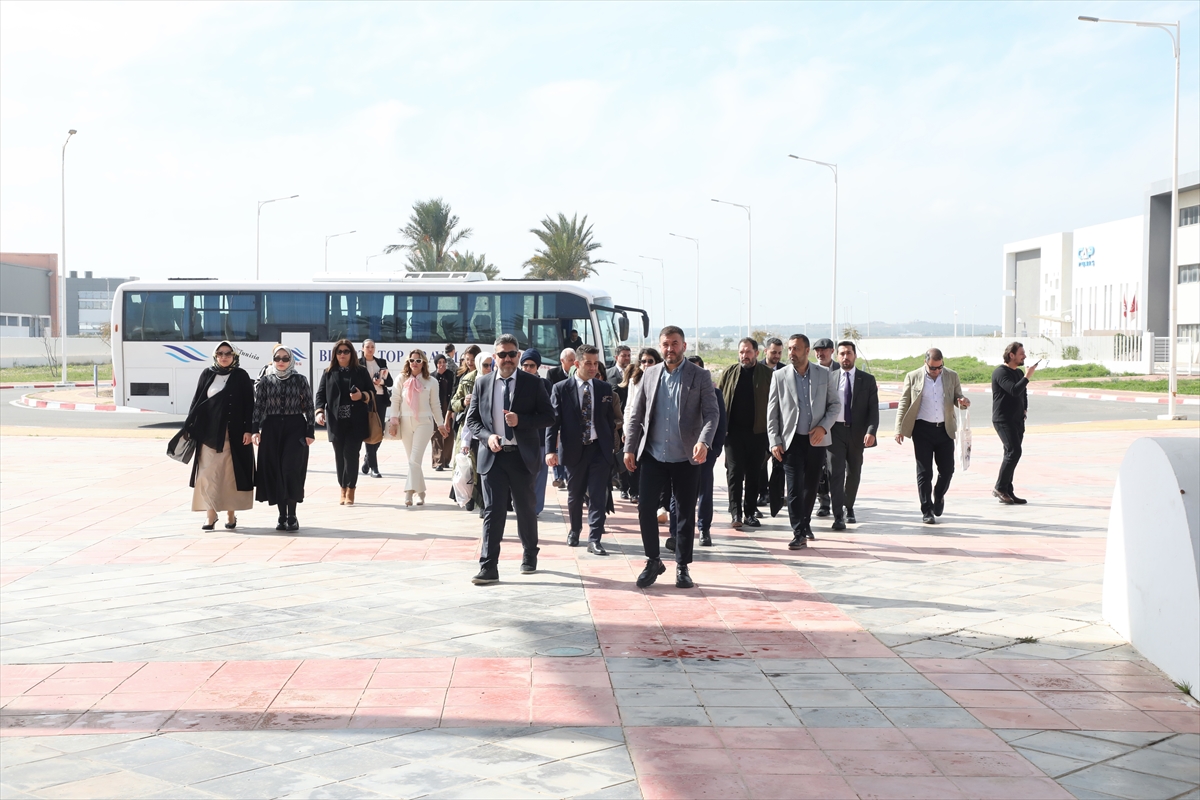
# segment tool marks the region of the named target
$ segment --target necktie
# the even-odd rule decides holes
[[[852,376],[848,372],[845,376],[845,383],[843,403],[844,409],[844,418],[847,425],[851,424],[852,419],[851,415],[852,403]]]
[[[592,405],[592,396],[590,390],[590,381],[586,381],[582,383],[583,391],[583,395],[581,403],[583,438],[583,442],[585,445],[590,443],[591,439]]]
[[[504,383],[503,400],[503,407],[505,412],[510,411],[511,395],[510,391],[512,378],[503,379]],[[507,418],[505,417],[504,433],[505,437],[505,441],[510,441],[514,439],[514,432],[507,422]]]

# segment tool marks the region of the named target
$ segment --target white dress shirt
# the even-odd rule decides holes
[[[920,406],[918,410],[917,419],[932,423],[944,423],[945,419],[944,392],[940,371],[937,378],[932,378],[926,370],[924,374],[924,381],[923,390],[920,397]]]
[[[587,430],[583,432],[589,442],[597,440],[595,424],[595,420],[597,408],[597,401],[595,385],[595,381],[582,381],[577,376],[572,379],[574,381],[577,392],[577,396],[582,416],[583,403],[584,385],[588,384],[592,405],[591,418],[588,422]]]
[[[839,370],[838,394],[839,400],[844,401],[846,384],[849,382],[853,392],[853,382],[856,371],[856,367],[852,367],[849,371],[843,369]],[[842,407],[837,421],[850,424],[852,420],[852,411],[843,401]]]
[[[504,398],[505,380],[497,369],[494,373],[492,407],[492,425],[494,433],[500,437],[503,445],[516,445],[516,438],[506,438],[505,433],[504,408]],[[516,378],[515,373],[507,379],[509,383],[509,397],[510,407],[515,396]]]

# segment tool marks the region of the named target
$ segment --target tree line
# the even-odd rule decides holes
[[[459,217],[453,214],[450,205],[440,197],[414,203],[409,220],[399,231],[405,241],[385,247],[384,253],[391,253],[402,250],[407,252],[406,270],[410,272],[483,272],[489,280],[498,277],[500,269],[488,261],[486,254],[476,254],[457,245],[473,236],[473,229],[460,226]],[[541,244],[522,265],[526,270],[524,277],[530,279],[581,281],[596,273],[596,264],[610,263],[593,255],[602,245],[593,239],[593,231],[585,215],[579,220],[577,213],[569,219],[561,212],[555,217],[547,216],[540,223],[541,227],[529,229]]]

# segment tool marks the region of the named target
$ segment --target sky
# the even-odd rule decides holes
[[[70,127],[78,130],[66,150],[67,268],[102,276],[305,279],[325,269],[326,236],[329,271],[363,272],[368,258],[400,240],[414,201],[442,196],[474,234],[463,245],[518,278],[538,243],[530,232],[547,215],[586,215],[609,263],[589,283],[637,306],[644,299],[656,324],[731,325],[746,320],[744,302],[749,291],[754,325],[830,320],[834,233],[834,177],[828,168],[789,159],[789,153],[838,164],[837,311],[839,321],[1000,321],[1002,244],[1141,214],[1148,183],[1169,177],[1174,67],[1169,40],[1163,32],[1131,26],[1081,23],[1077,15],[1183,22],[1180,172],[1200,167],[1199,4],[1194,2],[971,3],[0,3],[0,248],[6,252],[60,252],[62,144]],[[403,269],[400,253],[369,260],[372,271]],[[258,201],[300,195],[261,207],[261,232],[256,240]],[[699,271],[693,243],[669,234],[699,238]]]

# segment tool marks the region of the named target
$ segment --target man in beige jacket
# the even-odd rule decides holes
[[[934,347],[926,352],[924,365],[906,375],[903,391],[897,410],[895,440],[900,445],[906,436],[912,438],[916,460],[917,483],[923,522],[934,525],[935,518],[943,513],[945,496],[954,472],[954,441],[957,429],[955,407],[968,408],[971,402],[963,395],[958,374],[944,366],[942,352]],[[935,460],[938,474],[935,485],[932,479]]]

